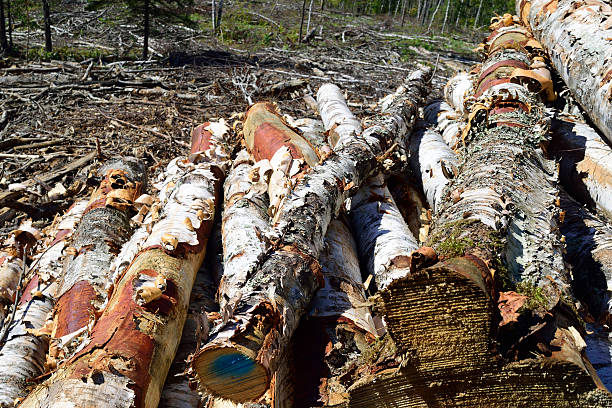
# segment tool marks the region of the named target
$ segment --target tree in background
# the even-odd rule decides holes
[[[45,52],[52,52],[51,28],[51,22],[50,13],[49,0],[42,0],[43,10],[44,34],[45,32]]]
[[[8,51],[9,47],[6,32],[5,16],[4,9],[4,0],[0,0],[0,51],[3,53],[7,51]]]
[[[176,22],[181,22],[188,25],[193,24],[189,18],[189,7],[193,4],[193,0],[89,0],[89,9],[99,9],[113,5],[124,6],[131,17],[138,18],[142,21],[143,33],[143,41],[142,58],[146,60],[149,56],[149,40],[153,22],[162,20]],[[219,19],[221,18],[219,13]]]

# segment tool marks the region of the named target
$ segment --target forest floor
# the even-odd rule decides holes
[[[418,64],[435,67],[432,99],[439,97],[446,81],[452,74],[473,65],[477,57],[470,49],[476,45],[466,39],[418,34],[411,24],[401,27],[399,21],[387,18],[349,15],[334,11],[313,11],[310,27],[315,29],[315,36],[306,44],[297,44],[300,11],[297,2],[276,2],[272,10],[265,9],[263,2],[226,2],[221,34],[216,37],[211,34],[210,25],[203,17],[195,18],[198,29],[169,23],[156,26],[150,43],[152,58],[147,61],[135,61],[141,40],[137,26],[125,15],[107,10],[87,11],[83,2],[70,5],[73,9],[54,14],[53,35],[55,52],[44,53],[42,30],[13,32],[14,44],[22,50],[20,57],[7,57],[0,60],[0,232],[5,233],[17,226],[21,219],[28,216],[43,227],[77,197],[86,196],[95,183],[92,176],[99,160],[120,155],[133,155],[146,161],[153,175],[171,159],[186,152],[192,128],[203,121],[222,117],[229,121],[255,101],[275,101],[282,112],[295,118],[315,117],[315,113],[304,101],[304,95],[314,95],[321,84],[333,81],[345,91],[349,105],[359,118],[367,117],[378,99],[393,91]],[[210,10],[202,9],[200,16],[210,16]]]

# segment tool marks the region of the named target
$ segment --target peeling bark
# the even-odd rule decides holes
[[[571,194],[582,202],[588,204],[592,209],[596,208],[604,212],[608,217],[612,219],[612,149],[605,143],[594,129],[587,124],[569,116],[555,115],[552,120],[551,126],[553,133],[553,139],[548,152],[560,161],[560,178],[564,186]]]
[[[226,164],[225,143],[228,129],[222,122],[209,124],[202,131],[210,143],[201,142],[200,146],[209,145],[203,152],[200,147],[191,150],[202,152],[190,155],[191,161],[180,158],[171,161],[157,186],[159,190],[160,211],[151,211],[144,222],[151,232],[146,237],[136,234],[125,247],[142,246],[127,267],[120,274],[106,308],[92,329],[86,346],[56,371],[50,379],[34,390],[22,404],[23,407],[63,406],[86,407],[157,407],[168,369],[176,352],[186,316],[189,298],[196,274],[203,260],[218,201]]]
[[[74,204],[56,226],[55,237],[35,259],[36,263],[33,276],[24,290],[17,307],[15,318],[9,328],[5,343],[0,350],[0,407],[12,407],[16,399],[24,396],[28,381],[37,377],[42,374],[45,368],[45,361],[48,348],[48,339],[44,336],[38,335],[36,331],[43,329],[52,310],[54,303],[54,295],[64,258],[64,250],[69,247],[73,231],[80,220],[87,206],[87,201],[81,201]]]
[[[436,101],[424,107],[424,118],[427,123],[433,126],[434,130],[440,133],[444,142],[452,148],[457,148],[461,141],[461,136],[466,124],[460,115],[447,103],[443,101]]]
[[[34,250],[38,245],[41,239],[41,234],[35,227],[33,229],[31,220],[27,220],[22,222],[18,229],[11,232],[2,249],[0,249],[0,333],[3,333],[3,327],[7,313],[16,300],[19,282],[25,270],[24,260],[27,264],[27,261],[33,254]]]
[[[462,116],[466,113],[464,104],[466,99],[468,98],[473,90],[473,77],[468,73],[459,73],[450,79],[444,87],[444,93],[445,99],[449,106]]]
[[[595,0],[587,2],[576,0],[517,0],[517,12],[524,24],[531,29],[536,39],[540,41],[550,56],[552,62],[563,80],[567,85],[576,99],[608,140],[612,143],[612,102],[611,98],[612,88],[612,69],[610,65],[612,50],[609,39],[612,35],[609,22],[612,15],[612,6],[605,1]]]
[[[315,166],[319,161],[319,156],[314,147],[309,141],[302,137],[298,131],[290,126],[277,111],[275,106],[270,103],[256,103],[249,108],[246,114],[243,127],[244,136],[247,148],[252,155],[256,162],[265,159],[270,160],[282,145],[288,147],[293,159],[303,159],[306,164],[311,167]]]
[[[242,298],[237,302],[232,320],[212,337],[212,341],[196,354],[192,365],[202,386],[209,391],[238,402],[257,399],[267,390],[271,376],[278,368],[279,357],[283,354],[300,318],[315,292],[322,283],[320,268],[317,261],[329,222],[339,211],[346,198],[357,189],[377,167],[377,156],[383,155],[396,144],[405,146],[405,138],[416,116],[418,103],[425,92],[429,73],[418,71],[410,77],[406,87],[382,102],[383,114],[375,117],[360,137],[339,140],[334,154],[302,177],[283,206],[275,228],[278,239],[247,283]],[[221,383],[229,377],[235,378],[230,387],[216,388],[215,384]]]
[[[110,265],[122,246],[131,236],[133,231],[129,219],[134,212],[134,202],[140,195],[146,183],[146,174],[143,162],[130,158],[124,158],[106,164],[97,172],[102,179],[98,188],[94,191],[74,236],[71,246],[74,250],[65,261],[64,270],[58,284],[51,337],[50,358],[62,361],[69,358],[82,347],[89,331],[106,304],[108,294],[106,286],[110,276]]]

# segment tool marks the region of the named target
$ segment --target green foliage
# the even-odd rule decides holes
[[[526,281],[520,282],[516,285],[516,292],[528,296],[525,302],[519,311],[527,310],[546,309],[548,302],[545,296],[542,288],[535,286],[533,283]]]
[[[150,14],[152,21],[157,20],[161,20],[169,22],[178,22],[192,27],[196,25],[192,11],[194,0],[150,0],[149,4],[150,10]],[[102,9],[113,5],[123,7],[127,15],[131,17],[135,17],[139,19],[143,18],[145,4],[145,0],[88,0],[87,9],[92,10]],[[117,24],[116,20],[109,18],[99,18],[100,21],[112,26]],[[136,21],[141,25],[140,19]],[[153,29],[155,24],[150,24]]]

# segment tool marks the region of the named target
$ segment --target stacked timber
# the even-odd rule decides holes
[[[242,121],[243,149],[234,149],[236,140],[223,120],[194,128],[190,155],[172,160],[154,185],[158,195],[148,195],[144,166],[129,158],[104,163],[98,175],[102,181],[88,202],[78,202],[41,235],[26,222],[3,243],[0,252],[0,406],[49,407],[220,407],[243,408],[320,406],[405,407],[610,407],[612,398],[595,370],[605,375],[612,304],[612,226],[610,222],[610,146],[586,120],[561,113],[551,106],[557,95],[546,51],[554,62],[586,58],[577,24],[609,15],[609,6],[593,1],[588,8],[575,1],[546,2],[519,0],[522,21],[531,24],[534,33],[508,14],[494,20],[484,46],[485,60],[470,71],[453,77],[444,89],[444,99],[424,107],[422,120],[416,120],[429,87],[430,70],[416,70],[396,92],[380,100],[375,116],[361,120],[351,113],[342,91],[334,84],[323,84],[316,96],[320,120],[284,117],[271,102],[250,105]],[[594,65],[590,73],[573,66],[561,75],[596,125],[604,126],[608,118],[593,108],[611,76]],[[586,85],[602,82],[588,94],[575,91],[571,82],[593,74]],[[547,30],[564,33],[559,44],[548,44]],[[597,55],[607,56],[608,49],[597,39]],[[598,335],[587,337],[584,318]]]

